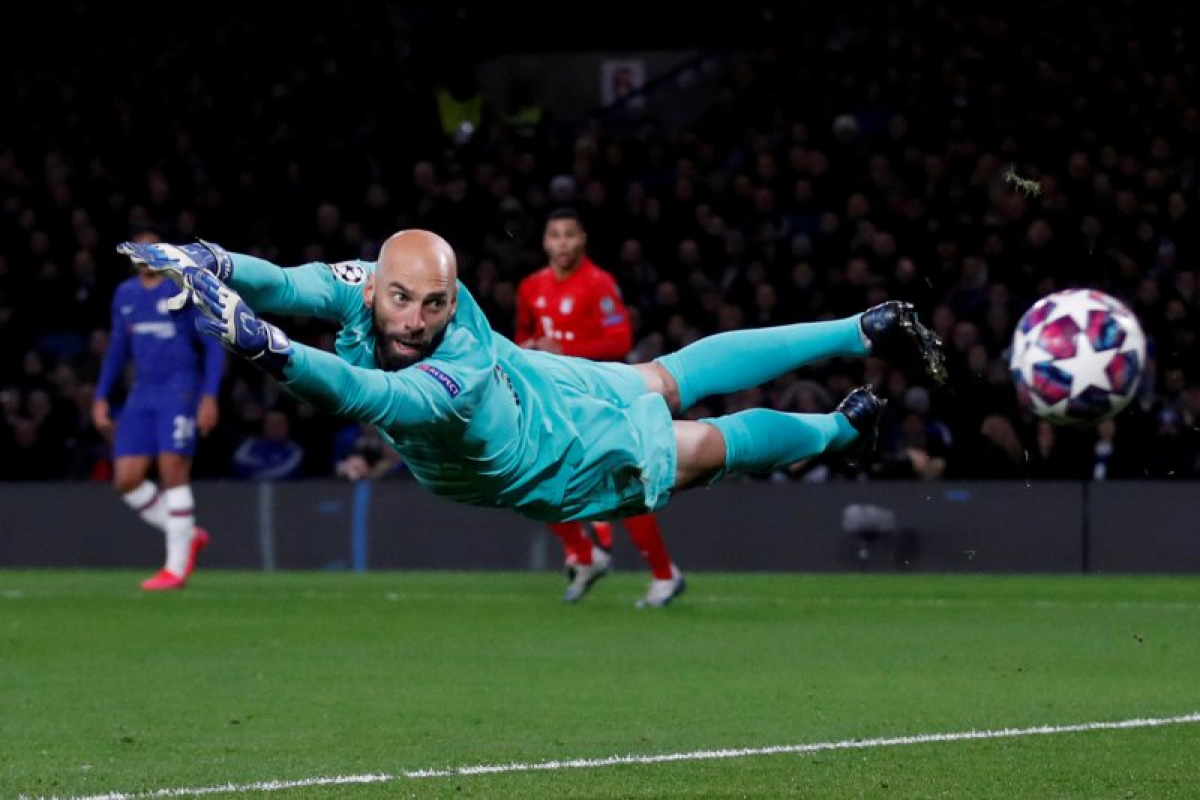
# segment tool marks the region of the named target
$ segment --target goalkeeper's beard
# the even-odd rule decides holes
[[[378,316],[373,316],[373,329],[375,337],[375,358],[379,367],[386,371],[395,371],[409,367],[428,357],[436,348],[444,333],[444,328],[431,336],[428,340],[423,338],[418,341],[409,339],[389,333],[385,324],[379,320]],[[405,346],[404,350],[396,350],[392,345],[397,342]]]

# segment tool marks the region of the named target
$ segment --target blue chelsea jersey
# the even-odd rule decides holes
[[[114,293],[111,305],[111,326],[109,346],[104,359],[96,391],[97,397],[108,398],[122,379],[126,365],[132,360],[134,368],[133,393],[144,395],[201,393],[215,396],[218,392],[224,364],[224,352],[218,342],[199,333],[195,328],[196,310],[190,306],[177,314],[167,310],[166,301],[178,291],[170,281],[160,280],[147,285],[136,275],[122,282]]]

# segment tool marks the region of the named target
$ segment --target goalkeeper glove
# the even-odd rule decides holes
[[[217,339],[228,350],[252,362],[278,380],[284,380],[284,371],[293,352],[289,338],[277,327],[260,319],[235,291],[224,285],[212,274],[196,267],[185,267],[182,273],[184,280],[191,290],[193,300],[202,315],[196,319],[196,327],[203,333]]]
[[[168,300],[168,309],[180,310],[193,295],[194,291],[185,274],[186,268],[195,268],[213,274],[222,282],[227,282],[232,277],[233,263],[230,255],[224,248],[200,239],[196,244],[175,245],[160,243],[146,243],[124,242],[117,247],[117,252],[128,257],[136,264],[144,264],[154,272],[165,275],[180,288],[180,292]]]

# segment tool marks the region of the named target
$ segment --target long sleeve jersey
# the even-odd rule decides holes
[[[626,441],[661,440],[670,451],[662,469],[674,473],[670,411],[658,395],[639,405],[635,420],[625,399],[645,392],[645,383],[630,367],[611,375],[614,366],[522,349],[494,331],[465,285],[457,284],[457,310],[432,355],[411,366],[390,372],[377,366],[372,312],[364,302],[363,285],[376,266],[374,262],[313,263],[284,268],[250,256],[235,254],[232,286],[256,311],[317,317],[340,324],[333,353],[297,343],[283,375],[283,386],[321,411],[373,425],[402,456],[416,479],[433,493],[471,505],[512,508],[534,519],[596,518],[643,491],[639,469],[621,475],[620,492],[583,491],[581,472],[592,482],[615,480],[601,436],[623,434]],[[661,436],[633,432],[631,427],[652,416]]]

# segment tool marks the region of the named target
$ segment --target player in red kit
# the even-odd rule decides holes
[[[525,278],[518,287],[516,342],[526,348],[603,361],[622,361],[632,346],[632,336],[628,314],[614,277],[591,261],[585,253],[587,236],[579,214],[565,207],[549,214],[543,236],[543,246],[550,264]],[[611,567],[611,523],[591,522],[599,543],[595,545],[581,522],[553,523],[549,527],[563,543],[570,582],[562,599],[576,603]],[[622,519],[634,544],[646,560],[653,577],[646,596],[638,602],[638,607],[662,607],[684,592],[687,583],[667,552],[656,517],[650,513]]]

